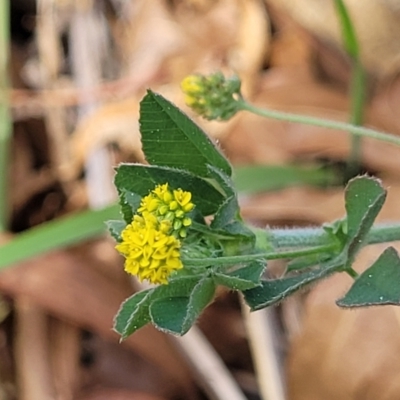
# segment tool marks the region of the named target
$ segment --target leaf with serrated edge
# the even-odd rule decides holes
[[[337,264],[335,263],[328,266],[330,267],[322,267],[318,269],[300,274],[296,276],[279,279],[261,281],[261,285],[253,289],[247,290],[243,292],[246,303],[249,305],[252,311],[264,308],[276,304],[295,292],[301,289],[307,285],[326,277],[335,271]]]
[[[347,251],[349,259],[350,264],[358,251],[363,245],[367,235],[384,203],[386,196],[386,192],[381,185],[380,180],[373,178],[364,176],[352,179],[349,183],[346,189],[345,196],[346,202],[348,238]]]
[[[237,193],[235,185],[231,177],[219,169],[215,167],[212,165],[208,165],[207,167],[211,178],[215,181],[225,194],[226,197],[237,197]]]
[[[201,280],[198,283],[194,288],[190,296],[190,300],[188,310],[188,312],[184,321],[182,334],[186,333],[189,330],[201,313],[207,306],[213,298],[215,293],[215,285],[213,279],[209,277],[206,277]]]
[[[159,330],[177,335],[183,335],[189,330],[204,308],[208,305],[215,293],[215,286],[211,278],[204,278],[197,283],[189,297],[187,296],[162,298],[152,302],[150,309],[150,315],[153,323]]]
[[[192,200],[196,207],[204,216],[214,214],[224,200],[224,196],[206,181],[188,172],[167,167],[151,166],[147,166],[139,164],[121,164],[117,169],[117,173],[115,177],[115,184],[120,190],[122,189],[138,194],[136,195],[145,196],[159,184],[169,183],[170,187],[174,189],[180,188],[185,191],[192,192]]]
[[[118,313],[115,319],[115,324],[114,328],[122,337],[124,339],[142,327],[150,321],[149,308],[151,304],[159,299],[167,298],[171,296],[175,297],[184,296],[189,296],[193,289],[201,279],[200,275],[194,276],[176,277],[170,280],[169,284],[158,286],[152,289],[142,291],[135,294],[129,298],[122,304]]]
[[[227,273],[216,272],[213,276],[215,284],[222,285],[234,290],[238,290],[242,291],[254,288],[261,285],[260,280],[262,274],[266,267],[265,261],[255,261],[248,265],[242,267],[234,271]]]
[[[170,297],[166,298],[162,298],[152,302],[150,309],[150,314],[152,322],[157,329],[163,332],[178,335],[182,335],[184,322],[187,315],[190,299],[189,297]]]
[[[124,339],[136,330],[150,322],[150,319],[148,313],[148,308],[149,304],[147,304],[153,290],[154,289],[149,289],[134,294],[123,302],[114,320],[114,330],[120,334]]]
[[[376,305],[400,305],[400,259],[398,253],[393,247],[389,247],[383,252],[373,265],[361,274],[355,281],[350,289],[343,298],[337,301],[337,304],[342,307],[358,307]]]
[[[190,171],[196,175],[203,176],[208,176],[207,164],[213,165],[227,174],[231,176],[232,171],[229,163],[226,159],[217,149],[204,132],[185,114],[169,101],[160,95],[148,90],[147,94],[140,103],[140,130],[142,137],[142,145],[147,161],[151,164],[172,167]]]
[[[220,229],[224,227],[230,223],[235,217],[238,213],[239,207],[236,197],[229,197],[222,203],[219,209],[215,215],[211,225],[212,229]]]

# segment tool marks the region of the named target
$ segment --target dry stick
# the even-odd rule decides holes
[[[75,391],[79,366],[80,329],[65,322],[55,320],[52,325],[52,329],[51,351],[48,362],[51,366],[52,373],[51,377],[53,386],[58,398],[67,399],[72,399]],[[36,33],[36,38],[42,75],[42,80],[46,88],[56,90],[59,86],[59,77],[62,61],[62,52],[57,10],[57,3],[53,0],[38,0],[37,6],[38,14]],[[63,183],[62,166],[68,163],[68,133],[66,125],[66,116],[64,107],[58,106],[47,100],[45,110],[45,121],[51,145],[50,150],[52,169],[56,171]],[[73,341],[75,345],[75,352],[71,350]]]
[[[81,331],[79,327],[58,319],[51,320],[51,338],[50,342],[51,354],[51,361],[54,383],[58,398],[64,400],[73,400],[78,392],[79,378],[81,372],[80,367],[81,341]]]
[[[180,351],[189,364],[199,385],[209,397],[210,400],[247,400],[234,378],[212,346],[198,328],[194,326],[183,337],[177,337],[170,335],[169,337]],[[134,282],[134,286],[139,286],[142,290],[150,288],[148,284]]]
[[[258,383],[260,393],[262,400],[285,400],[285,384],[284,375],[282,372],[282,361],[278,355],[276,335],[272,318],[271,317],[271,309],[265,309],[255,312],[250,312],[248,307],[242,300],[242,310],[247,331]]]
[[[213,348],[198,328],[192,327],[190,331],[184,336],[179,338],[175,338],[177,346],[183,351],[186,358],[190,364],[196,376],[197,380],[205,392],[211,400],[246,400],[246,398],[221,359]]]
[[[38,0],[37,6],[38,12],[36,31],[36,39],[40,64],[40,70],[42,74],[41,79],[44,83],[45,88],[55,90],[59,87],[59,74],[61,69],[62,59],[62,48],[59,27],[59,21],[57,21],[57,5],[55,0]],[[51,101],[51,99],[44,99],[45,103],[44,113],[47,130],[50,142],[50,154],[52,169],[57,172],[63,183],[62,167],[68,163],[68,134],[65,109]]]
[[[17,381],[19,388],[18,398],[21,400],[52,400],[56,399],[55,389],[53,383],[53,378],[49,360],[48,322],[45,312],[38,306],[32,304],[30,299],[21,297],[16,299],[15,305],[16,319],[15,353],[17,376]]]
[[[71,62],[74,75],[77,86],[83,89],[92,88],[97,86],[101,80],[101,69],[104,47],[103,49],[102,42],[106,34],[104,24],[100,19],[100,17],[84,3],[78,6],[71,23],[70,36]],[[115,198],[115,192],[112,186],[112,172],[110,156],[106,148],[100,148],[95,150],[91,153],[86,161],[86,169],[88,196],[90,207],[94,209],[101,208],[110,204]],[[92,101],[83,103],[79,108],[79,114],[80,120],[96,109],[98,104],[96,99],[93,95]]]

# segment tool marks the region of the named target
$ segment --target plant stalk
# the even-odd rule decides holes
[[[351,108],[351,123],[354,125],[362,125],[363,121],[363,115],[365,100],[365,94],[366,78],[364,69],[360,60],[360,47],[352,20],[347,8],[343,0],[335,0],[334,3],[341,28],[343,41],[344,46],[352,61],[352,73],[350,86]],[[362,137],[352,134],[351,139],[351,145],[348,163],[348,171],[349,177],[357,175],[360,169],[362,161]]]
[[[400,137],[395,136],[387,133],[368,128],[353,125],[348,123],[337,121],[329,120],[321,118],[290,113],[274,110],[260,108],[248,103],[245,99],[241,98],[237,100],[238,110],[243,110],[251,112],[256,115],[264,117],[288,122],[297,123],[322,127],[329,129],[334,129],[347,131],[356,136],[364,137],[368,137],[385,142],[400,146]]]
[[[299,248],[320,246],[329,245],[332,241],[332,237],[324,228],[319,227],[315,228],[305,228],[283,229],[269,229],[266,231],[259,228],[253,228],[259,236],[262,232],[267,235],[267,239],[272,245],[276,249],[283,248]],[[400,240],[400,223],[395,223],[391,224],[377,224],[372,227],[366,239],[367,244],[375,244]]]
[[[12,129],[12,123],[9,110],[9,96],[8,89],[9,85],[8,74],[9,52],[9,0],[4,0],[0,2],[0,91],[1,95],[0,100],[0,232],[3,232],[7,229],[9,212],[8,207],[8,198],[7,194],[8,184],[9,158],[10,144]]]
[[[365,70],[358,59],[353,62],[353,66],[351,88],[351,99],[352,103],[351,108],[351,124],[359,126],[363,124],[363,120],[365,97]],[[362,163],[362,137],[351,133],[351,146],[348,165],[349,176],[354,176],[358,174]]]
[[[239,264],[245,262],[260,260],[288,259],[312,255],[322,253],[328,253],[338,249],[338,244],[329,233],[322,228],[276,229],[263,230],[259,228],[252,228],[257,236],[266,236],[267,247],[272,244],[273,250],[266,248],[266,251],[253,254],[212,258],[191,258],[183,259],[184,264],[188,266],[229,265]],[[367,244],[373,244],[400,240],[400,223],[397,224],[377,225],[372,228],[367,238]],[[347,268],[345,272],[349,273],[354,279],[356,272]],[[277,251],[279,249],[287,249]]]

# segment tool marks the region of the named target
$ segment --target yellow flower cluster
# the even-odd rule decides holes
[[[191,225],[191,219],[186,215],[195,207],[191,200],[191,193],[179,190],[170,191],[167,184],[157,186],[149,195],[143,198],[138,211],[131,224],[127,225],[121,234],[122,241],[115,247],[125,258],[125,271],[138,277],[140,281],[147,280],[154,284],[167,284],[171,273],[183,267],[180,257],[181,238],[185,237],[187,227]]]
[[[186,237],[186,230],[191,224],[191,219],[186,216],[189,212],[193,210],[194,205],[191,201],[191,193],[183,191],[180,189],[171,191],[168,187],[168,183],[163,185],[158,185],[148,196],[144,197],[138,210],[145,218],[152,216],[156,218],[160,224],[160,227],[163,232],[169,233],[182,238]]]
[[[201,77],[194,75],[188,75],[181,83],[181,88],[185,95],[185,103],[190,107],[194,106],[198,103],[204,106],[205,102],[205,99],[201,97],[204,91]]]
[[[212,120],[218,119],[221,120],[226,120],[232,117],[238,110],[238,104],[235,98],[239,96],[241,83],[237,76],[226,78],[222,73],[218,72],[207,76],[199,75],[190,75],[183,79],[181,83],[181,88],[185,96],[185,103],[197,113],[207,119]]]

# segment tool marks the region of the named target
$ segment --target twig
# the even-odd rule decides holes
[[[271,318],[271,309],[266,309],[250,313],[248,306],[242,301],[242,309],[247,330],[258,382],[260,392],[262,400],[285,400],[285,384],[282,371],[282,363],[278,356],[276,342],[276,338],[274,334],[274,330]]]
[[[189,361],[193,371],[197,378],[198,383],[212,400],[245,400],[246,398],[228,370],[218,355],[200,331],[195,326],[184,336],[179,338],[175,338],[175,342],[184,353],[185,358]]]
[[[49,350],[47,334],[48,332],[48,323],[46,314],[39,306],[33,305],[29,298],[17,298],[15,303],[16,319],[17,324],[16,328],[15,349],[15,353],[19,394],[18,398],[21,400],[53,400],[56,398],[49,357]]]
[[[99,16],[92,9],[82,6],[83,7],[77,8],[71,24],[70,36],[71,50],[71,61],[77,86],[81,88],[88,88],[95,87],[101,79],[102,39],[103,26]],[[111,203],[115,197],[115,193],[111,184],[112,180],[109,154],[105,148],[96,149],[86,160],[86,167],[88,195],[90,207],[95,209],[103,207]],[[91,103],[82,104],[79,110],[80,118],[83,118],[97,108],[97,100],[93,97]]]

